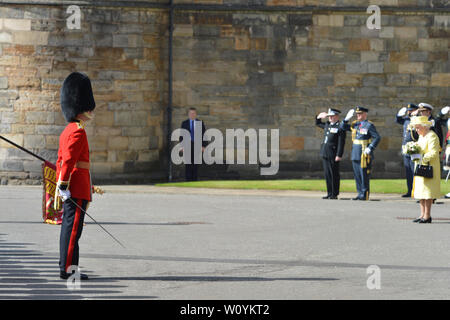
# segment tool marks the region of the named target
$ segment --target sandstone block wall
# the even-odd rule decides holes
[[[409,102],[428,102],[439,108],[449,104],[450,65],[449,60],[450,14],[447,0],[383,0],[373,1],[351,0],[252,0],[246,1],[224,0],[176,0],[177,5],[195,4],[202,7],[178,7],[175,11],[173,51],[173,124],[175,129],[184,120],[188,107],[196,107],[207,128],[269,128],[280,128],[280,177],[321,177],[321,164],[318,153],[323,131],[314,127],[314,115],[332,106],[345,111],[358,104],[371,108],[370,117],[383,137],[376,153],[374,173],[375,177],[399,177],[403,175],[400,153],[401,129],[394,121],[397,110]],[[0,3],[0,134],[52,161],[56,159],[59,135],[65,124],[59,109],[59,90],[64,78],[75,69],[91,76],[97,105],[95,122],[88,126],[94,179],[113,182],[152,181],[166,176],[166,141],[168,10],[161,1],[98,1],[82,7],[81,30],[67,30],[67,5],[58,5],[58,1],[23,1],[24,5]],[[38,182],[40,175],[40,162],[0,141],[0,175],[2,183]],[[259,178],[259,170],[253,166],[222,165],[203,168],[204,178]],[[366,26],[368,4],[380,4],[382,11],[381,30],[369,30]],[[349,159],[350,141],[349,135],[343,167],[344,176],[352,176]],[[174,179],[183,175],[182,166],[174,166]]]
[[[93,175],[104,179],[111,177],[141,176],[144,171],[149,177],[160,177],[163,171],[160,167],[160,154],[163,147],[163,101],[166,75],[162,53],[166,45],[167,14],[159,10],[145,10],[137,8],[82,8],[82,19],[81,30],[69,30],[66,26],[66,6],[23,6],[1,5],[0,10],[0,133],[7,138],[54,162],[57,156],[58,138],[65,125],[59,106],[59,90],[65,77],[74,70],[85,72],[91,78],[96,102],[96,118],[87,128],[90,144]],[[0,169],[3,183],[19,180],[31,183],[41,176],[40,162],[0,141]]]

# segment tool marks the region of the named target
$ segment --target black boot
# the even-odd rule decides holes
[[[403,198],[411,198],[411,194],[408,193],[401,196]]]
[[[64,271],[60,271],[60,278],[65,280],[69,278],[74,272],[72,272],[72,274],[66,272]],[[89,280],[89,278],[86,274],[80,273],[80,280],[84,281]]]

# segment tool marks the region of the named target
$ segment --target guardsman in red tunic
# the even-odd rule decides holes
[[[55,204],[62,201],[64,210],[60,236],[60,277],[65,280],[78,269],[79,253],[79,247],[78,242],[82,232],[84,219],[84,212],[92,198],[92,190],[90,172],[89,150],[88,141],[85,129],[85,122],[91,119],[95,104],[90,79],[85,75],[75,71],[66,78],[61,89],[61,106],[63,114],[68,124],[60,136],[56,173],[57,185],[55,199]],[[81,280],[87,280],[87,275],[81,274]]]

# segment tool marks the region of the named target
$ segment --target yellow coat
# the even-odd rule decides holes
[[[441,194],[440,187],[441,174],[439,154],[440,146],[438,137],[435,132],[431,131],[424,136],[419,136],[418,143],[422,151],[422,157],[421,164],[430,165],[433,167],[433,178],[426,178],[418,176],[414,176],[413,196],[417,199],[435,199],[440,198]]]

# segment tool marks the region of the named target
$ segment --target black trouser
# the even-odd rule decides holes
[[[197,181],[198,179],[198,170],[199,164],[194,164],[194,155],[195,153],[194,148],[194,144],[195,143],[191,142],[191,164],[186,164],[185,167],[185,171],[186,181]]]
[[[326,181],[327,189],[328,196],[332,196],[334,197],[339,195],[340,183],[340,181],[339,162],[337,162],[333,159],[323,159],[323,164],[325,177]]]
[[[409,155],[403,155],[403,160],[405,168],[407,183],[408,192],[406,193],[409,195],[411,195],[412,191],[414,174],[414,163]]]
[[[78,266],[79,258],[79,247],[78,242],[82,232],[85,214],[69,199],[63,203],[63,218],[61,226],[60,241],[60,259],[59,261],[60,271],[67,271],[70,266]],[[86,200],[70,198],[82,208],[86,211],[88,201]]]

